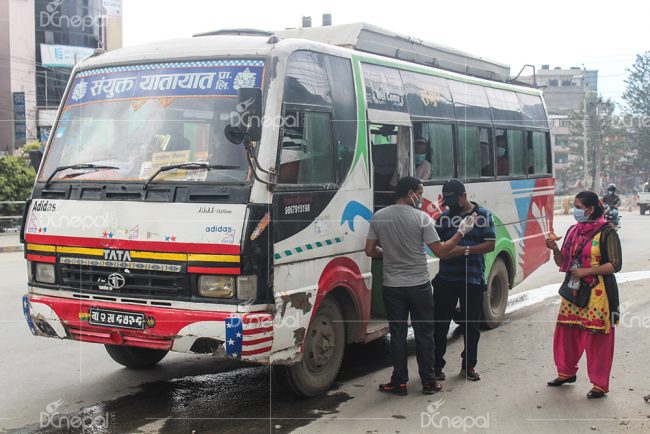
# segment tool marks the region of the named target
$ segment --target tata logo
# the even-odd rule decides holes
[[[104,260],[121,261],[132,261],[129,250],[104,250]]]
[[[116,289],[120,289],[124,287],[126,282],[125,277],[118,273],[113,273],[107,277],[106,285],[109,289],[110,290]]]

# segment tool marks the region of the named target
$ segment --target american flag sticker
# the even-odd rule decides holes
[[[267,358],[271,350],[273,338],[273,319],[271,315],[267,314],[248,314],[241,317],[230,317],[225,320],[226,332],[224,345],[226,354],[231,357],[238,358],[252,359]]]

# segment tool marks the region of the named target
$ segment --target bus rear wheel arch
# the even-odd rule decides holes
[[[337,377],[343,358],[346,342],[344,320],[340,306],[334,297],[328,296],[320,303],[317,311],[312,319],[303,344],[303,353],[301,361],[295,364],[287,366],[282,365],[274,367],[282,382],[286,384],[290,391],[296,395],[303,397],[312,397],[323,393],[329,389]]]
[[[493,329],[499,326],[504,319],[507,303],[510,285],[510,274],[503,257],[499,256],[495,260],[492,266],[487,282],[487,289],[484,295],[483,302],[482,325],[488,329]]]

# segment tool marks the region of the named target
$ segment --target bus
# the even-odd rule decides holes
[[[466,181],[469,197],[492,211],[497,231],[496,249],[486,257],[487,292],[482,320],[493,328],[503,320],[509,291],[550,258],[543,239],[552,228],[554,184],[548,120],[541,91],[494,78],[504,71],[477,58],[422,43],[421,49],[439,50],[440,60],[399,59],[361,47],[319,41],[325,31],[341,36],[340,25],[295,36],[248,30],[219,31],[183,39],[98,53],[75,66],[42,158],[21,231],[29,278],[22,308],[33,335],[102,344],[117,363],[133,369],[151,368],[170,351],[201,354],[272,365],[295,394],[310,397],[326,391],[336,379],[347,344],[368,342],[388,334],[381,298],[381,262],[374,262],[363,253],[372,212],[391,203],[395,179],[418,172],[414,158],[414,141],[426,142],[425,211],[434,219],[442,212],[441,185],[451,176]],[[359,46],[375,36],[362,25],[355,37]],[[429,253],[431,277],[436,274],[438,259]],[[405,41],[388,34],[395,44]]]

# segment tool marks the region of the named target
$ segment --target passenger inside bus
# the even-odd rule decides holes
[[[415,175],[418,179],[423,180],[429,180],[431,177],[431,167],[430,158],[432,158],[428,155],[428,150],[429,146],[426,140],[422,138],[417,138],[415,141]]]

